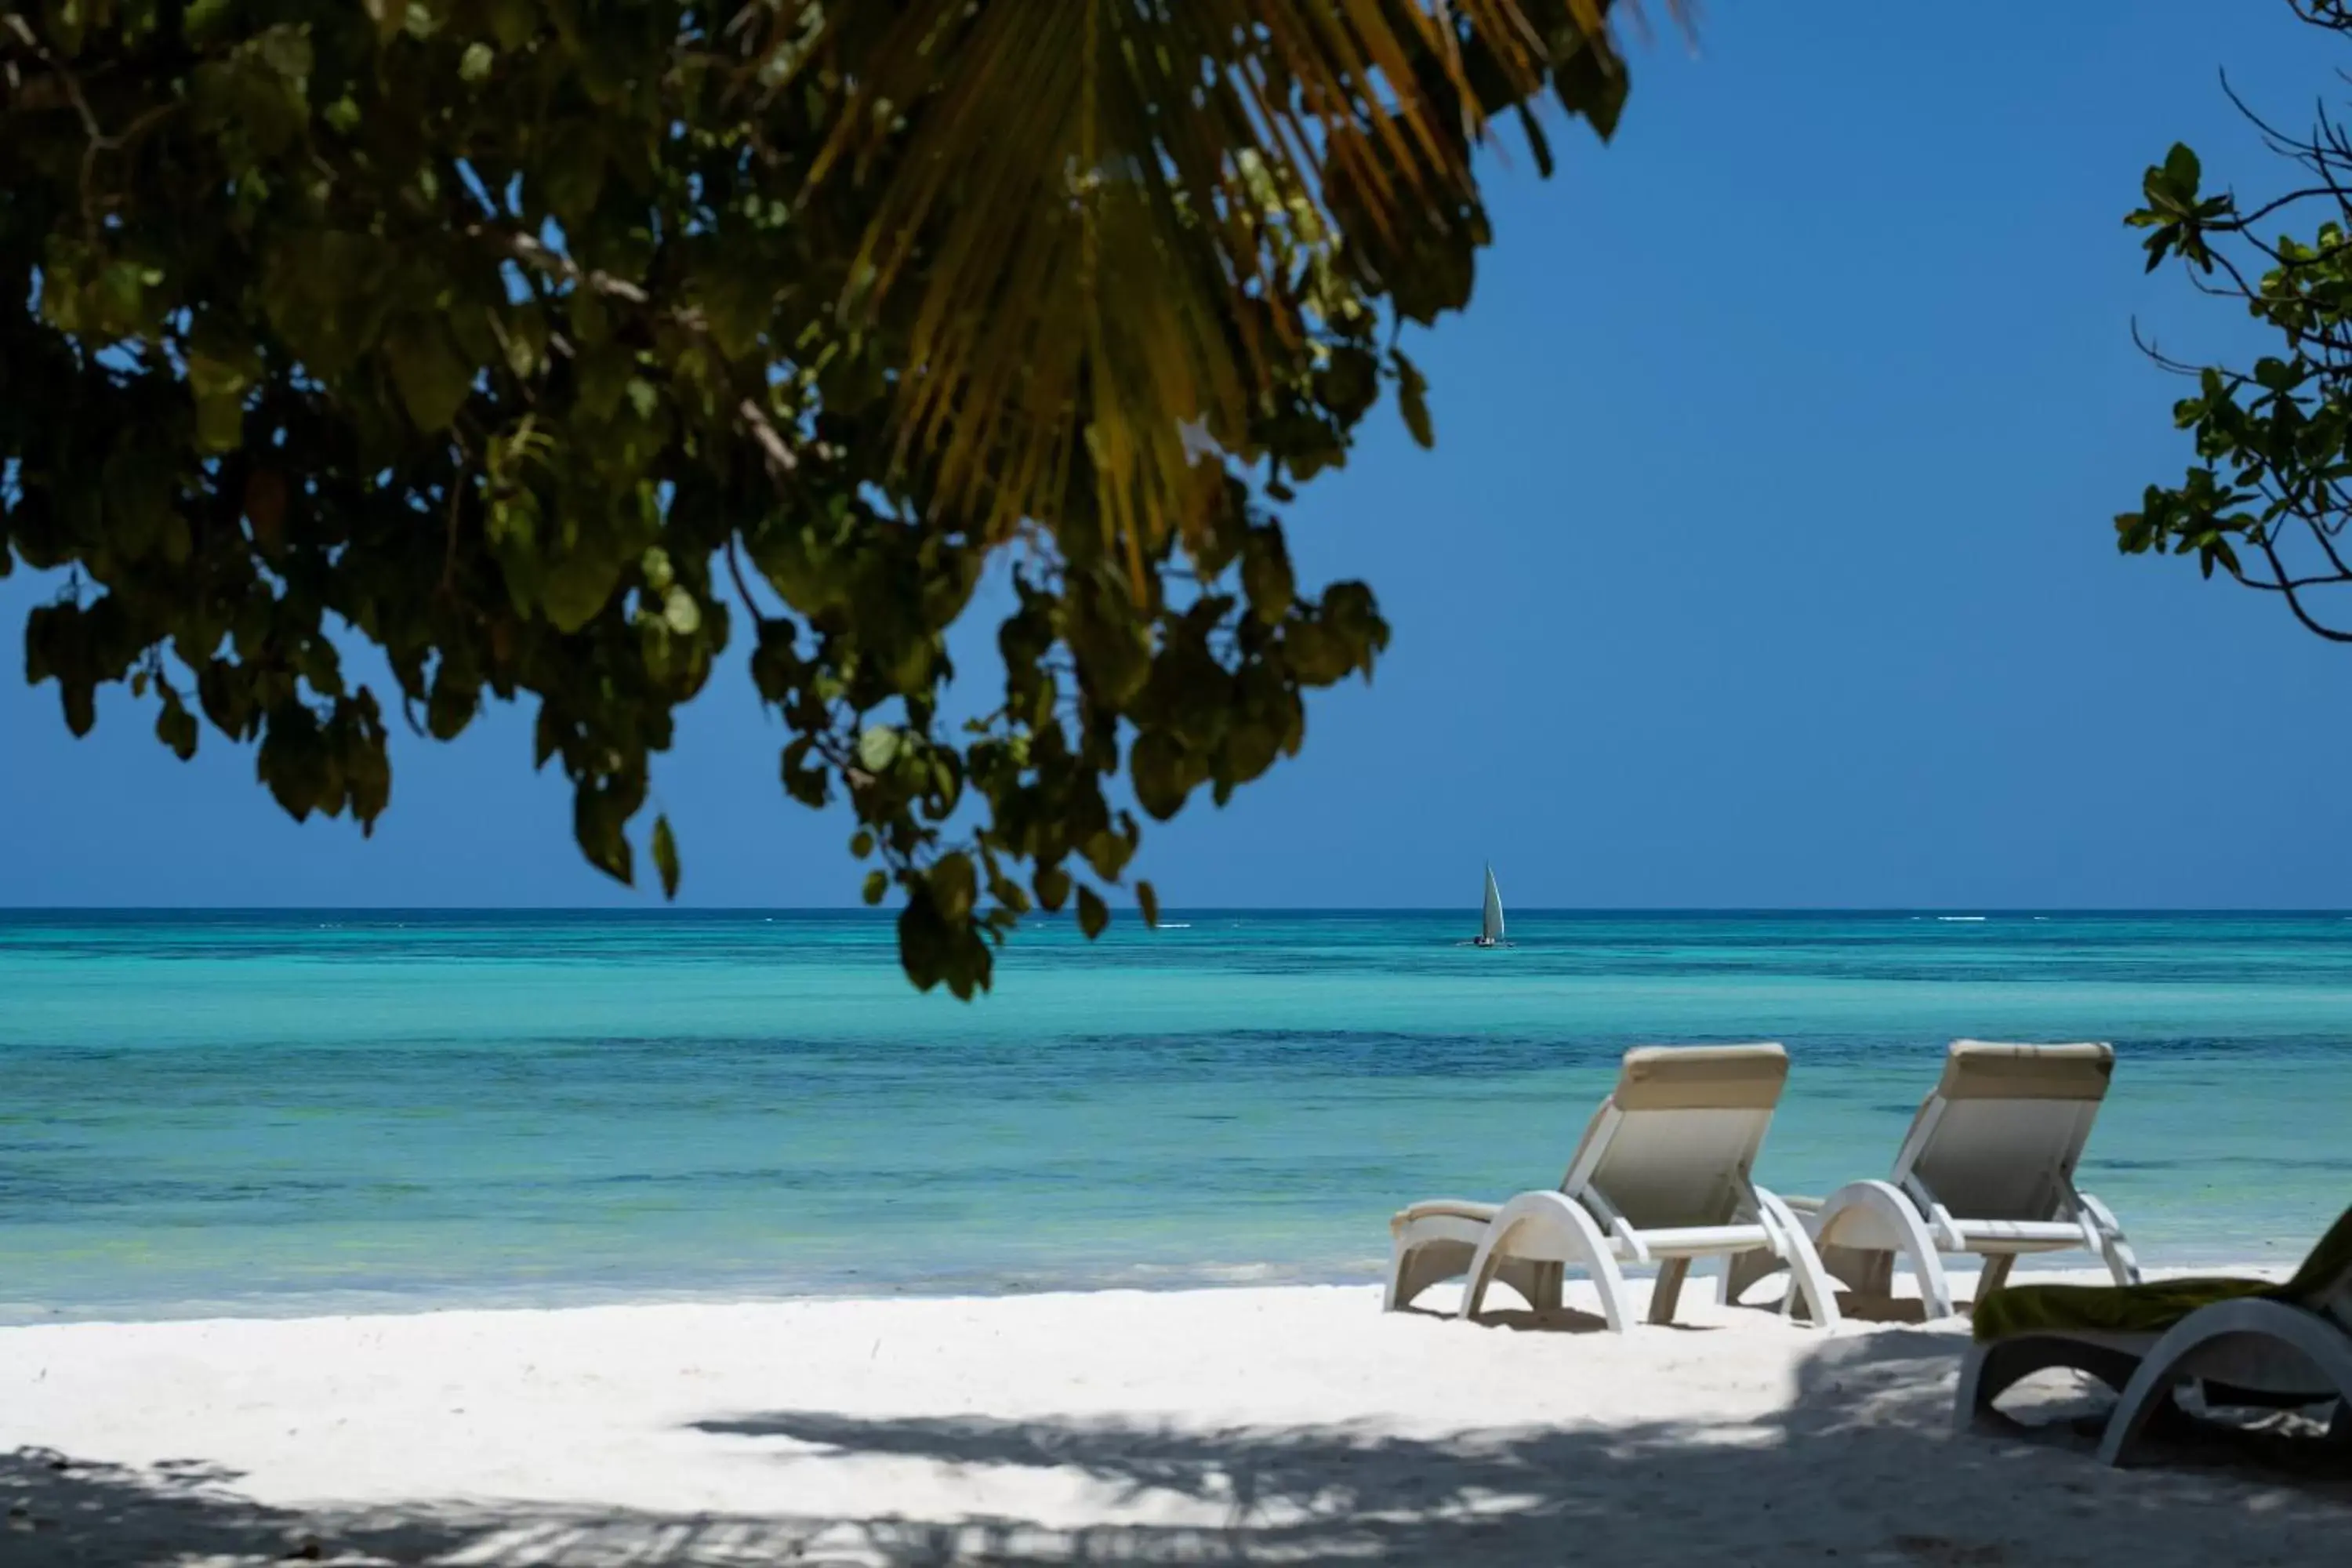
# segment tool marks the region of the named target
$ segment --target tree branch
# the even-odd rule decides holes
[[[547,246],[531,237],[478,224],[464,231],[468,237],[486,240],[512,258],[603,295],[642,306],[652,304],[651,297],[642,287],[600,270],[584,269],[570,256]]]
[[[2338,630],[2326,626],[2313,617],[2303,604],[2298,587],[2288,582],[2286,573],[2274,547],[2266,537],[2258,537],[2255,542],[2272,566],[2276,581],[2273,585],[2281,592],[2293,614],[2306,628],[2326,640],[2352,645],[2352,630]],[[2238,573],[2241,581],[2258,587],[2266,585],[2255,584]]]
[[[745,575],[740,560],[737,539],[730,531],[724,550],[725,560],[735,587],[756,626],[764,629],[774,623],[762,612]]]

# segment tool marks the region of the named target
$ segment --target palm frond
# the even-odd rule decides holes
[[[1187,531],[1224,479],[1202,443],[1234,451],[1276,376],[1295,373],[1316,322],[1297,281],[1300,255],[1327,256],[1355,230],[1392,257],[1477,208],[1472,155],[1493,114],[1517,108],[1580,49],[1605,72],[1622,69],[1601,0],[782,0],[806,48],[797,69],[824,71],[846,104],[814,178],[882,181],[863,258],[860,310],[905,311],[908,348],[895,412],[901,454],[924,458],[937,500],[997,538],[1029,518],[1066,531],[1085,512],[1140,582],[1144,556]]]

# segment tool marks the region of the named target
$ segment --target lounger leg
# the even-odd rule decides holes
[[[1780,1237],[1780,1244],[1790,1276],[1790,1286],[1782,1310],[1791,1311],[1801,1301],[1805,1308],[1807,1320],[1817,1327],[1834,1327],[1841,1321],[1841,1312],[1829,1273],[1806,1230],[1785,1201],[1768,1190],[1756,1187],[1755,1194],[1759,1212],[1768,1215]]]
[[[2116,1285],[2136,1285],[2141,1282],[2142,1276],[2134,1253],[2125,1237],[2119,1231],[2104,1237],[2102,1255]]]
[[[1382,1310],[1392,1312],[1404,1309],[1432,1285],[1464,1272],[1473,1256],[1473,1247],[1459,1241],[1438,1240],[1410,1247],[1398,1243],[1392,1246],[1392,1257]]]
[[[1653,1325],[1667,1325],[1673,1321],[1682,1288],[1688,1275],[1689,1260],[1685,1258],[1671,1258],[1661,1263],[1654,1285],[1647,1321]]]
[[[1534,1311],[1557,1310],[1561,1304],[1562,1266],[1555,1263],[1515,1258],[1496,1264],[1494,1273],[1495,1281],[1507,1285],[1518,1293]]]
[[[1753,1285],[1786,1267],[1784,1261],[1768,1249],[1758,1248],[1731,1256],[1726,1259],[1723,1278],[1722,1304],[1727,1307],[1737,1305],[1741,1296]]]
[[[1557,1312],[1564,1307],[1564,1286],[1565,1266],[1559,1263],[1544,1262],[1533,1265],[1530,1269],[1530,1305],[1538,1311]]]
[[[2040,1371],[2061,1367],[2088,1374],[2119,1394],[2129,1385],[2141,1363],[2126,1352],[2056,1336],[2027,1335],[1971,1346],[1964,1362],[1956,1401],[1956,1424],[1964,1428],[1991,1414],[1994,1402],[2014,1384]]]
[[[2352,1402],[2352,1349],[2339,1326],[2323,1316],[2281,1301],[2252,1299],[2222,1302],[2193,1311],[2158,1342],[2142,1363],[2124,1392],[2101,1443],[2100,1458],[2110,1466],[2123,1462],[2153,1417],[2170,1404],[2173,1392],[2198,1351],[2209,1343],[2235,1337],[2271,1342],[2300,1353],[2309,1363],[2321,1386],[2332,1386],[2339,1398]]]
[[[2098,1453],[2101,1463],[2119,1467],[2160,1415],[2178,1409],[2175,1401],[2179,1381],[2169,1375],[2169,1360],[2162,1366],[2151,1356],[2122,1394],[2104,1433]]]
[[[1832,1283],[1807,1238],[1800,1231],[1794,1236],[1790,1264],[1791,1276],[1790,1302],[1803,1301],[1807,1319],[1814,1327],[1836,1327],[1843,1317]]]
[[[1611,1332],[1625,1332],[1632,1323],[1630,1293],[1618,1264],[1604,1244],[1598,1252],[1591,1271],[1601,1302],[1604,1321]]]
[[[1897,1251],[1908,1257],[1917,1278],[1927,1317],[1948,1318],[1953,1312],[1949,1286],[1934,1240],[1912,1201],[1890,1183],[1874,1180],[1851,1184],[1825,1199],[1810,1234],[1829,1271],[1862,1293],[1891,1294],[1894,1255]]]
[[[2091,1217],[2101,1242],[2100,1252],[2117,1285],[2135,1285],[2141,1282],[2141,1273],[2133,1250],[2119,1223],[2105,1204],[2092,1194],[2076,1193],[2076,1202]]]
[[[1954,1316],[1955,1310],[1947,1276],[1938,1255],[1931,1245],[1916,1251],[1912,1258],[1920,1284],[1920,1291],[1926,1315],[1932,1320]]]
[[[1524,1193],[1507,1202],[1490,1222],[1472,1260],[1458,1315],[1467,1319],[1482,1309],[1486,1291],[1503,1267],[1514,1258],[1514,1245],[1524,1232],[1532,1232],[1549,1244],[1542,1250],[1566,1256],[1570,1263],[1587,1269],[1598,1288],[1605,1321],[1612,1331],[1623,1332],[1630,1324],[1628,1297],[1622,1275],[1605,1237],[1589,1213],[1559,1192]]]
[[[1986,1369],[1991,1347],[1975,1343],[1965,1355],[1956,1394],[1954,1415],[1956,1427],[1963,1431],[1974,1426],[1990,1406],[1991,1396],[1986,1393]]]
[[[1850,1290],[1864,1297],[1884,1297],[1891,1295],[1895,1254],[1890,1250],[1864,1249],[1840,1246],[1825,1246],[1818,1248],[1826,1270]]]
[[[1990,1293],[2004,1287],[2015,1263],[2015,1256],[2004,1254],[1986,1256],[1979,1279],[1974,1299],[1975,1304],[1981,1304]]]

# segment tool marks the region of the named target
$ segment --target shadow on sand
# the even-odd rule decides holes
[[[498,1568],[794,1563],[808,1565],[1210,1562],[1435,1564],[1610,1561],[1932,1564],[2314,1563],[2340,1560],[2352,1538],[2352,1477],[2329,1468],[2251,1469],[2242,1448],[2201,1443],[2164,1467],[2112,1472],[2094,1463],[2063,1404],[2042,1400],[2040,1428],[1954,1435],[1948,1414],[1958,1344],[1951,1335],[1896,1329],[1825,1342],[1804,1363],[1790,1405],[1760,1425],[1660,1424],[1404,1436],[1360,1427],[1265,1428],[950,1416],[865,1418],[816,1411],[715,1414],[681,1433],[737,1465],[772,1456],[780,1466],[924,1465],[1023,1496],[1022,1480],[1050,1478],[1103,1524],[982,1514],[945,1521],[828,1514],[822,1484],[780,1485],[779,1513],[749,1516],[438,1502],[300,1511],[265,1507],[236,1493],[236,1477],[192,1461],[138,1473],[31,1449],[0,1458],[0,1564],[72,1564],[447,1563]]]

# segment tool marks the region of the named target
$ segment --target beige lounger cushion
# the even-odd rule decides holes
[[[1937,1093],[1947,1100],[2104,1100],[2113,1071],[2116,1053],[2107,1044],[2018,1045],[1960,1040],[1950,1047]]]
[[[1776,1107],[1789,1073],[1788,1054],[1778,1043],[1714,1047],[1643,1047],[1627,1052],[1611,1101],[1622,1112],[1688,1110],[1769,1110]]]

